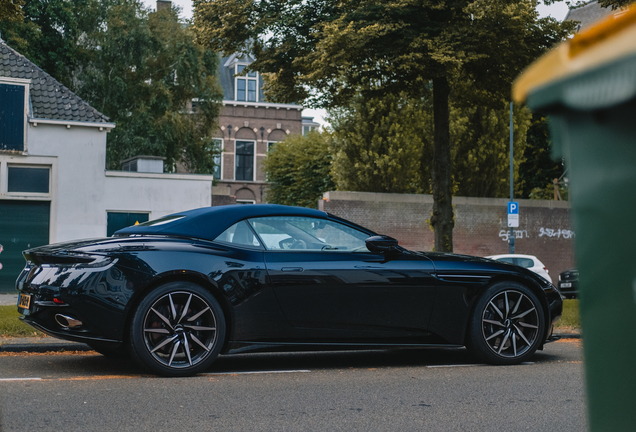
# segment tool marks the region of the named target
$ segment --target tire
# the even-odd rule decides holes
[[[545,334],[545,321],[543,308],[536,295],[525,286],[514,282],[501,282],[492,286],[478,299],[469,322],[466,345],[475,356],[486,363],[501,365],[518,364],[527,360],[531,357],[540,345]]]
[[[135,310],[130,329],[130,351],[134,360],[143,366],[160,375],[177,377],[190,376],[203,371],[211,365],[218,355],[224,343],[226,325],[222,309],[212,294],[198,285],[188,282],[172,282],[161,286],[146,295]]]
[[[130,356],[125,344],[118,346],[111,344],[96,342],[92,342],[87,344],[95,351],[107,357],[112,358],[129,358]]]

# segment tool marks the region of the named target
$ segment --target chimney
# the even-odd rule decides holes
[[[171,7],[171,3],[173,2],[166,0],[157,0],[156,5],[156,10],[157,12],[164,9],[170,9]]]

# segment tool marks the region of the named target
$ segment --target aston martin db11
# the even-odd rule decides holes
[[[418,252],[402,249],[397,241],[320,210],[275,205],[234,205],[185,211],[117,231],[113,237],[61,243],[30,249],[23,253],[27,263],[16,282],[19,293],[18,308],[23,321],[56,338],[84,342],[105,355],[127,355],[157,374],[169,376],[189,376],[207,369],[218,355],[250,351],[364,349],[399,347],[467,347],[478,359],[493,364],[515,364],[527,360],[551,338],[552,324],[562,313],[562,297],[550,282],[524,268],[477,257],[444,253]]]

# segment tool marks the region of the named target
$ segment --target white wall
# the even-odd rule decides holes
[[[36,126],[29,124],[27,132],[27,149],[29,157],[38,156],[55,156],[57,160],[57,178],[52,179],[51,243],[73,239],[96,237],[101,235],[102,228],[106,223],[106,216],[101,212],[105,181],[104,174],[107,131],[92,127],[85,127],[44,124],[40,123]]]
[[[134,172],[106,171],[105,175],[106,181],[104,192],[104,199],[103,214],[106,219],[106,212],[117,211],[149,213],[149,220],[157,219],[168,214],[211,205],[212,185],[213,175],[169,174],[139,173]],[[106,226],[104,222],[102,235],[106,235]]]
[[[211,205],[212,176],[192,175],[136,173],[113,171],[105,172],[106,142],[107,132],[96,127],[72,126],[68,129],[65,125],[40,123],[36,126],[29,124],[27,132],[27,142],[28,156],[13,156],[28,161],[43,161],[42,156],[54,156],[57,162],[51,178],[51,225],[50,242],[56,242],[84,238],[105,237],[108,211],[137,212],[148,212],[151,220],[170,213]]]

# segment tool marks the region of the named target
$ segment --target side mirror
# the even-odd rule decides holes
[[[380,252],[384,253],[389,252],[396,251],[398,247],[398,241],[392,237],[386,236],[373,236],[366,239],[365,242],[367,249],[372,252]]]

